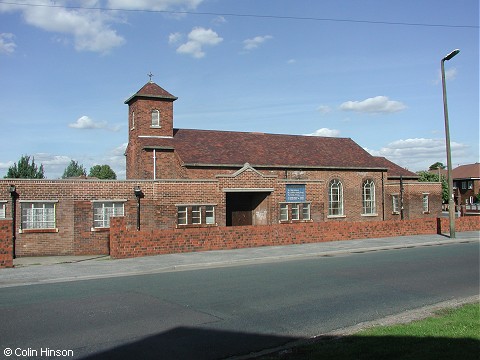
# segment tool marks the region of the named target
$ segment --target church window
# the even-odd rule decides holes
[[[160,114],[159,110],[155,110],[157,109],[153,110],[152,109],[151,116],[151,126],[154,127],[160,127]]]

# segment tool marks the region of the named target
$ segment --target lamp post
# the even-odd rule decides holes
[[[450,60],[455,56],[461,51],[459,49],[455,49],[447,55],[441,60],[441,74],[442,78],[443,100],[444,110],[446,143],[447,161],[448,189],[449,218],[450,238],[455,238],[455,205],[453,195],[452,163],[451,158],[450,137],[448,116],[447,99],[446,89],[445,76],[444,62]]]
[[[135,196],[137,199],[137,219],[136,226],[138,232],[140,229],[140,199],[145,196],[144,195],[140,187],[141,186],[135,186],[134,191]]]
[[[9,191],[11,196],[12,204],[12,256],[14,260],[16,257],[15,253],[16,253],[15,249],[16,243],[16,200],[18,196],[18,194],[16,191],[16,186],[14,185],[10,185],[9,187]]]

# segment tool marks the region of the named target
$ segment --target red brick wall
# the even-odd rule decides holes
[[[0,268],[8,268],[13,267],[13,259],[12,228],[12,220],[0,220]]]
[[[127,228],[124,217],[112,218],[110,236],[110,255],[114,258],[124,258],[173,253],[243,248],[263,246],[273,246],[369,238],[431,234],[437,234],[439,222],[444,232],[445,219],[431,218],[399,221],[343,222],[341,226],[334,222],[291,224],[281,224],[262,226],[228,227],[219,227],[154,231],[137,231],[131,228]],[[480,217],[457,219],[457,231],[463,231],[480,230]],[[448,219],[445,220],[448,228]]]

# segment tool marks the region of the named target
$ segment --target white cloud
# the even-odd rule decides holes
[[[107,122],[105,121],[95,121],[90,118],[87,116],[82,116],[74,122],[67,125],[71,128],[80,129],[104,129],[110,131],[115,131],[113,132],[119,131],[119,130],[121,126],[117,125],[115,126],[109,126]]]
[[[295,64],[296,63],[296,59],[289,59],[287,62],[287,64]]]
[[[11,54],[15,51],[16,45],[13,39],[14,39],[14,35],[10,33],[0,33],[0,54]]]
[[[456,79],[458,72],[456,68],[450,68],[445,70],[445,80],[448,81],[452,81]],[[441,84],[442,80],[442,77],[441,70],[438,70],[438,74],[437,79],[435,82],[435,84]]]
[[[0,4],[0,12],[21,12],[26,23],[46,31],[73,37],[76,50],[106,53],[116,47],[123,45],[125,41],[116,31],[110,28],[110,23],[118,21],[111,12],[103,12],[99,10],[85,9],[69,9],[60,6],[67,5],[72,2],[65,0],[56,2],[60,5],[52,6],[52,2],[47,0],[40,0],[35,2],[35,6],[25,6],[6,4]],[[98,1],[91,1],[87,3],[83,3],[84,6],[99,6]]]
[[[246,51],[252,50],[257,48],[262,44],[267,41],[273,38],[273,37],[269,35],[264,35],[266,36],[257,36],[253,38],[244,40],[243,42],[244,44],[244,50],[248,50]]]
[[[0,162],[0,169],[7,169],[14,165],[14,161],[9,161],[5,162]]]
[[[340,105],[340,109],[346,111],[352,111],[366,113],[392,113],[401,111],[407,108],[405,105],[399,101],[389,100],[389,98],[385,96],[378,96],[361,101],[349,101],[345,102]]]
[[[183,35],[181,33],[177,32],[175,33],[171,33],[168,40],[169,44],[176,44],[180,42],[183,37]]]
[[[204,1],[202,0],[134,0],[136,1],[128,0],[108,0],[108,7],[114,9],[142,10],[151,10],[160,11],[174,9],[186,10],[189,9],[194,9]]]
[[[412,138],[411,139],[399,140],[390,143],[378,150],[366,149],[371,155],[385,157],[397,164],[403,167],[408,168],[413,171],[426,170],[432,164],[438,161],[445,163],[446,154],[445,139],[440,139]],[[469,153],[468,155],[469,146],[465,144],[455,142],[451,142],[452,159],[455,165],[456,162],[463,163],[468,163]]]
[[[327,114],[331,112],[332,112],[332,110],[330,106],[325,105],[321,105],[317,108],[317,112],[318,111],[322,114]]]
[[[188,41],[178,47],[176,51],[179,53],[193,56],[195,58],[202,58],[206,55],[203,49],[204,46],[215,46],[222,42],[223,38],[219,37],[217,33],[211,29],[206,29],[202,27],[194,27],[188,36]]]
[[[310,134],[307,134],[307,136],[311,136],[328,137],[337,137],[340,135],[340,131],[335,129],[321,128]]]

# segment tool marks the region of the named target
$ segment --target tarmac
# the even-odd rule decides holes
[[[225,250],[171,254],[124,259],[111,259],[108,255],[32,257],[23,257],[14,259],[14,268],[0,269],[0,288],[40,284],[65,282],[114,277],[130,276],[217,267],[236,266],[248,264],[294,260],[306,258],[314,258],[338,256],[346,256],[350,254],[431,246],[445,246],[462,243],[475,243],[480,244],[480,230],[469,232],[456,232],[456,238],[452,239],[444,235],[423,235],[338,241],[284,246],[275,246]]]

